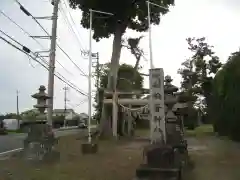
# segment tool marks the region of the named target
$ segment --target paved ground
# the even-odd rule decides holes
[[[23,146],[23,141],[26,136],[26,134],[9,134],[11,135],[6,135],[0,136],[0,153],[7,151],[9,151],[15,149],[22,148]],[[71,129],[73,130],[56,131],[56,135],[57,137],[61,136],[65,136],[69,134],[74,134],[80,131],[82,131],[83,132],[87,130]]]

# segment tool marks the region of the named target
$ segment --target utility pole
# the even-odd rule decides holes
[[[149,46],[150,60],[150,69],[153,69],[153,60],[152,45],[152,38],[151,23],[151,19],[150,15],[151,17],[150,3],[151,2],[147,1],[148,18],[148,22],[149,28],[148,30],[149,34]]]
[[[63,89],[64,91],[64,127],[66,127],[66,119],[67,105],[67,100],[68,102],[67,98],[67,94],[68,88],[66,85]]]
[[[52,120],[53,106],[54,88],[54,76],[55,66],[56,48],[57,28],[58,8],[58,7],[60,0],[52,0],[52,3],[54,7],[53,9],[52,24],[51,44],[50,54],[49,69],[48,86],[48,94],[50,98],[48,101],[48,102],[47,121],[49,125],[53,126],[52,125]]]
[[[19,92],[17,89],[16,94],[16,107],[17,113],[15,114],[17,114],[18,128],[19,129],[20,128],[20,124],[19,113]]]
[[[165,7],[151,2],[150,1],[146,1],[147,5],[148,19],[148,23],[149,29],[148,27],[149,39],[149,45],[150,61],[150,69],[153,69],[154,67],[153,63],[153,59],[152,44],[152,36],[151,21],[151,9],[150,5],[153,6],[167,10],[169,9]]]
[[[100,68],[99,59],[99,54],[97,51],[96,55],[97,65],[96,64],[97,78],[96,82],[97,84],[97,93],[99,89],[99,85],[100,71],[99,73]]]
[[[91,121],[92,105],[91,93],[92,89],[91,82],[92,71],[91,67],[92,69],[92,26],[93,16],[93,12],[103,14],[110,15],[112,16],[113,14],[111,13],[89,9],[90,16],[89,21],[89,53],[88,52],[89,58],[89,68],[88,85],[88,116],[88,142],[91,143]]]
[[[89,115],[88,120],[88,142],[91,143],[91,121],[92,105],[92,100],[91,93],[92,89],[91,84],[92,68],[91,70],[92,66],[92,18],[93,12],[91,8],[90,10],[90,17],[89,26],[90,24],[89,33],[89,65],[88,69],[89,67],[88,86],[88,117]]]
[[[100,81],[99,83],[100,74],[99,69],[100,71],[99,57],[99,52],[95,53],[92,53],[92,56],[95,60],[96,58],[96,65],[93,65],[94,68],[96,68],[96,82],[97,94],[99,92],[99,88],[100,84],[99,85]]]
[[[100,83],[99,85],[100,81],[100,71],[99,73],[100,69],[99,58],[99,53],[97,53],[97,68],[96,66],[97,75],[96,73],[97,77],[96,76],[97,80],[96,79],[97,86],[97,94],[98,92],[97,96],[98,94],[97,98],[97,102],[99,103],[99,93]]]

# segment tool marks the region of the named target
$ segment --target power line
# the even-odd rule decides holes
[[[13,47],[18,50],[25,54],[35,61],[37,62],[46,69],[49,70],[49,68],[41,62],[31,55],[30,54],[32,51],[24,46],[22,45],[21,45],[22,47],[22,49],[13,44],[9,41],[4,38],[5,37],[0,36],[0,40],[1,39],[5,42]],[[63,77],[61,77],[58,75],[54,74],[58,79],[65,83],[70,87],[75,90],[79,93],[85,96],[87,96],[87,94],[82,92],[79,88],[74,87],[75,85],[73,86],[71,82],[69,83],[68,81],[64,80],[65,78],[61,75]],[[15,42],[17,40],[13,40],[14,39],[10,37],[10,39],[11,39]],[[19,43],[16,43],[20,45],[21,43],[17,42]]]
[[[87,93],[81,90],[74,84],[68,80],[62,75],[58,72],[56,71],[54,72],[58,74],[58,76],[59,76],[70,84],[75,88],[84,93],[84,94],[88,94]],[[42,57],[38,57],[46,64],[49,68],[49,65],[46,59]]]
[[[31,36],[31,34],[24,29],[17,23],[5,13],[1,10],[0,9],[0,13],[3,14],[4,18],[5,17],[14,24],[26,34],[31,38],[40,46],[41,46],[41,48],[45,49],[43,45],[35,38]],[[70,74],[73,75],[70,71],[69,71],[57,60],[56,60],[58,64]]]
[[[19,5],[21,10],[28,16],[30,16],[39,26],[50,38],[51,36],[46,30],[39,22],[26,8],[17,0],[15,0]],[[84,71],[81,70],[81,69],[71,58],[60,46],[57,42],[57,46],[67,57],[75,66],[82,74],[80,75],[85,76],[87,76],[85,72],[84,74]]]
[[[40,46],[44,49],[43,45],[37,40],[35,38],[31,37],[30,33],[29,33],[25,30],[11,18],[5,13],[1,10],[0,9],[0,13],[10,21],[14,24],[26,34],[30,37],[38,44],[40,45],[38,46]]]
[[[74,108],[78,107],[83,104],[87,102],[88,100],[89,99],[85,99],[81,101],[80,102],[80,103],[75,105]]]
[[[63,0],[61,1],[64,6],[66,7],[66,11],[67,11],[72,22],[75,27],[76,31],[77,32],[73,31],[77,38],[81,47],[82,47],[84,53],[84,48],[82,46],[81,41],[81,37],[79,32],[77,28],[77,26],[74,20],[70,11],[69,10],[68,6],[67,6],[65,1]],[[64,14],[64,10],[62,6],[62,10]],[[70,21],[69,24],[71,24]],[[67,19],[68,21],[68,18]]]
[[[63,9],[64,8],[61,8],[59,9],[61,14],[62,14],[63,19],[67,26],[70,33],[73,33],[71,34],[75,35],[75,39],[76,39],[80,47],[81,55],[84,51],[85,53],[85,51],[82,46],[81,41],[80,42],[79,38],[73,28],[66,15]]]

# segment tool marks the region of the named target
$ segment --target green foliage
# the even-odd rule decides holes
[[[141,37],[133,38],[128,38],[127,41],[126,46],[123,42],[122,47],[123,46],[130,50],[131,54],[134,55],[134,56],[136,60],[136,62],[134,66],[135,69],[141,68],[141,66],[139,66],[141,57],[145,54],[144,53],[143,49],[142,49],[139,47],[140,41],[144,36],[139,36]],[[124,42],[126,41],[122,41]]]
[[[212,103],[210,107],[211,117],[214,121],[214,127],[215,131],[219,133],[219,135],[228,135],[231,139],[235,140],[240,141],[240,119],[239,121],[240,113],[239,109],[240,99],[239,93],[240,91],[240,83],[239,85],[240,77],[240,70],[239,72],[240,64],[240,52],[235,52],[230,56],[228,61],[223,67],[217,74],[214,79],[213,86],[213,90]]]
[[[117,86],[117,90],[127,92],[135,90],[139,90],[143,89],[143,78],[140,74],[138,70],[135,70],[133,66],[126,64],[122,64],[119,68],[118,75]],[[109,68],[109,64],[106,64],[102,65],[99,71],[100,81],[100,86],[99,93],[96,95],[95,100],[95,105],[96,113],[94,117],[94,119],[99,120],[100,118],[101,110],[102,106],[103,94],[103,90],[107,88],[108,78]],[[130,96],[128,95],[122,95],[118,97],[124,97],[126,98]]]
[[[38,118],[35,118],[40,115],[38,110],[36,109],[32,109],[25,111],[21,113],[21,117],[25,120],[30,120],[34,121]]]
[[[5,115],[1,116],[1,118],[8,119],[19,119],[20,121],[21,117],[19,114],[19,116],[15,113],[8,113]]]
[[[213,46],[208,45],[205,41],[205,37],[201,38],[187,38],[187,42],[189,46],[189,50],[192,52],[192,56],[183,63],[182,64],[183,67],[178,72],[182,77],[181,87],[182,91],[189,95],[188,99],[192,99],[192,106],[194,105],[196,107],[204,114],[208,114],[208,108],[210,104],[211,100],[212,88],[213,77],[217,72],[222,65],[219,60],[219,59],[212,50]]]
[[[184,116],[184,125],[187,129],[194,130],[198,125],[198,121],[197,123],[198,117],[198,111],[195,109],[191,107],[189,108],[187,108],[186,111],[187,112]]]
[[[215,134],[213,128],[213,126],[211,125],[202,125],[198,127],[193,130],[187,130],[186,132],[186,136],[202,137],[207,136],[211,136]]]
[[[0,122],[5,119],[5,115],[1,114],[0,117]]]
[[[118,30],[123,34],[127,28],[142,32],[148,30],[147,11],[147,5],[145,0],[86,0],[69,0],[70,7],[74,9],[79,8],[82,12],[82,16],[81,23],[84,28],[89,28],[89,9],[92,9],[105,12],[112,13],[112,16],[104,14],[97,13],[93,13],[93,22],[92,27],[94,31],[93,38],[98,41],[102,38],[109,38],[111,34],[115,34]],[[165,9],[154,6],[151,6],[151,23],[155,24],[159,24],[160,20],[160,13],[163,14],[169,12]],[[174,0],[152,0],[151,2],[161,5],[167,8],[174,4]]]

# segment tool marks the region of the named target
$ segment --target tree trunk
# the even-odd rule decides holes
[[[134,68],[136,72],[138,68],[140,62],[141,56],[137,56],[139,57],[136,57],[136,62]]]
[[[118,23],[114,36],[112,54],[110,66],[110,70],[108,76],[108,82],[107,89],[113,91],[117,90],[116,89],[117,75],[118,75],[119,63],[121,51],[122,43],[121,45],[122,40],[122,36],[126,28],[125,29],[121,27],[123,25],[119,24]],[[102,108],[100,124],[100,135],[103,136],[110,136],[112,135],[111,128],[109,125],[110,123],[108,122],[109,112],[113,108],[107,108],[106,105],[103,104]]]

